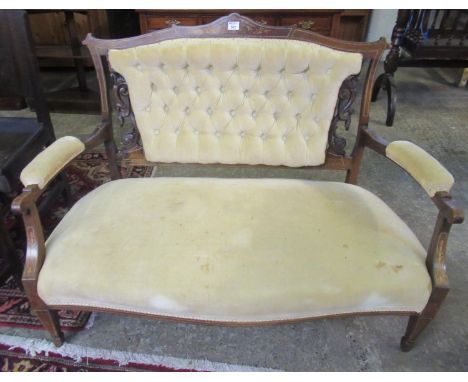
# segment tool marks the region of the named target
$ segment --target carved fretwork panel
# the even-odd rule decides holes
[[[118,115],[119,121],[122,127],[126,118],[129,118],[131,126],[129,131],[126,132],[122,138],[123,151],[127,151],[133,149],[137,149],[141,148],[140,137],[136,123],[129,96],[128,86],[124,77],[115,71],[111,71],[110,75],[112,83],[112,94],[115,104],[115,109]]]
[[[353,112],[352,106],[356,97],[358,75],[352,75],[343,81],[339,91],[338,98],[333,117],[330,127],[328,141],[328,151],[333,154],[340,155],[345,155],[346,139],[337,134],[338,122],[343,120],[344,124],[345,130],[349,130],[351,122],[351,116]]]

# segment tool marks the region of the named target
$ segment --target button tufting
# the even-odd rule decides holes
[[[285,72],[285,67],[284,67],[280,69],[279,73],[281,73]]]
[[[298,112],[295,116],[295,117],[298,121],[301,117],[301,114],[299,113]]]
[[[176,128],[178,129],[174,129],[176,130],[174,131],[177,136],[180,132],[179,128]]]
[[[290,97],[294,94],[293,93],[291,90],[287,92],[287,96]]]
[[[320,118],[317,116],[315,116],[314,119],[315,122],[319,122]]]
[[[148,106],[144,109],[148,112],[151,110],[150,106]]]
[[[274,112],[273,115],[273,117],[276,121],[278,119],[279,115],[279,113],[278,112]]]
[[[306,136],[304,136],[305,141],[308,142],[310,138],[307,134]]]
[[[283,135],[282,138],[283,141],[286,141],[287,137],[286,135]]]
[[[159,135],[160,132],[159,129],[155,129],[157,130],[154,130],[154,133],[157,135]]]
[[[264,92],[264,96],[267,97],[271,96],[270,95],[270,90],[269,92],[268,90]]]
[[[212,115],[213,112],[211,107],[208,107],[206,111],[208,115]]]
[[[139,70],[143,69],[142,68],[141,64],[137,63],[136,66],[137,69]]]
[[[254,110],[253,112],[252,110],[251,116],[254,118],[256,118],[257,114],[258,113]]]
[[[327,68],[326,73],[330,73],[332,71],[332,67],[328,67],[330,68]]]
[[[197,87],[196,85],[195,90],[198,94],[201,93],[201,89],[198,85]]]
[[[174,86],[172,90],[173,90],[173,92],[177,94],[178,92],[178,87],[176,86]]]
[[[213,65],[210,64],[207,68],[208,71],[212,71],[213,69]]]
[[[266,134],[265,133],[261,133],[260,136],[261,139],[264,140],[266,139]]]
[[[198,135],[199,133],[200,132],[196,129],[193,129],[194,134]]]
[[[169,108],[167,104],[164,104],[163,109],[166,113],[167,112],[169,111]]]
[[[224,93],[225,88],[223,87],[225,86],[220,86],[220,88],[219,89],[221,93]]]
[[[230,113],[231,117],[234,117],[236,113],[235,114],[235,110],[230,110]]]
[[[215,131],[215,136],[218,137],[220,136],[220,132],[219,131]]]
[[[184,110],[185,114],[188,115],[190,114],[190,108],[187,106]]]
[[[248,96],[249,94],[249,90],[247,89],[246,88],[243,92],[244,96]]]
[[[245,136],[245,131],[241,131],[239,135],[240,135],[241,138],[244,138]]]

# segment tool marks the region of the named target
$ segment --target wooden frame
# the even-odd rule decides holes
[[[397,96],[396,92],[395,73],[399,67],[445,67],[466,68],[468,64],[468,46],[466,42],[468,38],[468,11],[451,9],[445,10],[417,9],[399,9],[397,17],[391,38],[391,46],[384,63],[384,73],[378,76],[373,88],[372,103],[377,100],[380,90],[384,89],[387,94],[387,111],[386,126],[393,126],[396,109]],[[462,16],[466,21],[462,25]]]
[[[346,171],[346,182],[356,184],[364,149],[368,147],[385,156],[387,142],[378,136],[367,127],[369,119],[369,108],[372,86],[378,61],[387,44],[383,39],[373,43],[361,43],[341,41],[319,35],[312,32],[286,27],[270,27],[259,24],[237,14],[232,14],[207,25],[192,27],[175,27],[132,38],[117,40],[100,40],[88,35],[85,43],[89,48],[96,68],[101,92],[102,123],[85,143],[86,150],[104,142],[108,156],[112,179],[120,178],[116,160],[118,155],[136,163],[154,164],[146,162],[139,144],[137,131],[132,131],[123,150],[117,152],[112,133],[111,110],[109,79],[114,76],[114,94],[117,98],[117,109],[120,119],[132,116],[126,85],[118,75],[110,72],[106,58],[109,49],[121,49],[183,37],[232,37],[236,36],[251,37],[292,39],[312,42],[340,50],[361,53],[368,61],[368,67],[365,76],[357,136],[357,140],[350,156],[344,153],[343,138],[336,135],[336,124],[340,121],[344,121],[345,127],[349,126],[350,110],[355,94],[355,78],[349,78],[343,82],[330,130],[326,161],[322,166],[305,168],[322,168]],[[12,209],[23,215],[28,240],[26,264],[23,276],[23,282],[32,308],[38,315],[57,346],[62,345],[63,339],[55,311],[63,308],[75,310],[110,312],[145,316],[160,319],[210,324],[214,322],[199,320],[190,320],[135,313],[126,311],[100,308],[51,305],[45,304],[37,294],[37,279],[46,254],[43,232],[35,203],[43,191],[34,185],[25,188],[24,192],[14,201]],[[402,350],[407,351],[412,347],[416,338],[435,314],[448,291],[448,282],[445,270],[445,249],[451,225],[463,222],[463,212],[455,203],[448,192],[439,192],[432,199],[440,211],[427,257],[427,267],[432,279],[433,290],[428,303],[422,313],[412,312],[379,312],[346,314],[333,316],[385,314],[410,316],[408,327],[401,343]],[[233,33],[225,31],[226,21],[240,21],[241,29]],[[301,321],[322,318],[313,317],[304,319],[255,323],[261,325]],[[248,325],[253,323],[231,323],[221,324],[238,325]]]

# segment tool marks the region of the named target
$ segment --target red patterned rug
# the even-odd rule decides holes
[[[199,370],[170,367],[162,364],[149,364],[134,362],[130,362],[124,365],[120,364],[118,360],[87,357],[78,361],[70,357],[51,352],[42,352],[32,355],[20,347],[12,348],[4,344],[0,344],[0,371],[5,372],[80,372],[84,371],[91,372],[102,372],[106,371],[121,372],[128,371],[132,372],[137,371],[166,372],[179,372],[197,371]]]
[[[66,175],[70,185],[73,202],[77,201],[84,195],[98,186],[110,180],[105,153],[85,153],[76,158],[66,169]],[[13,278],[9,278],[0,288],[0,326],[10,326],[42,329],[40,322],[30,311],[29,304],[23,290],[17,285]],[[68,331],[83,329],[91,313],[75,312],[63,310],[59,312],[60,322],[63,330]],[[68,210],[65,202],[61,197],[42,220],[45,237],[49,235]],[[127,166],[121,163],[122,177],[142,177],[151,175],[152,168],[143,166]],[[21,229],[17,226],[19,221],[12,216],[7,216],[6,225],[13,234],[14,239],[18,248],[24,247],[24,240],[21,233]]]

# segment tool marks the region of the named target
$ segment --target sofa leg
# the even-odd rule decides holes
[[[64,340],[64,336],[61,330],[57,313],[56,311],[46,310],[35,310],[34,312],[40,320],[44,327],[49,333],[55,346],[59,347],[63,344]]]
[[[431,318],[422,317],[421,315],[413,315],[415,316],[410,316],[405,335],[401,339],[400,347],[403,352],[407,352],[411,350],[414,346],[416,340],[419,335],[425,328],[431,320]]]
[[[400,345],[402,351],[407,352],[411,350],[414,345],[417,338],[435,316],[437,312],[449,291],[448,285],[447,287],[435,287],[432,292],[427,305],[421,313],[416,315],[410,316],[405,335],[402,337]]]

